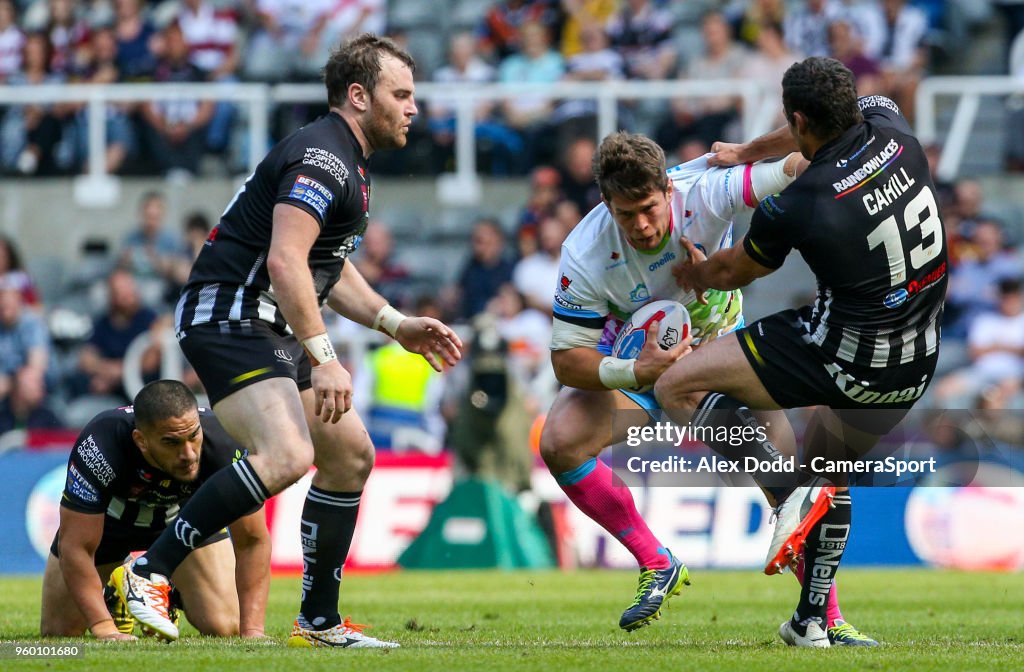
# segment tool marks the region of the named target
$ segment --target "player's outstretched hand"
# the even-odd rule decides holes
[[[408,351],[422,355],[438,373],[443,370],[444,365],[453,366],[462,358],[463,343],[452,329],[436,319],[427,317],[409,317],[402,320],[395,333],[395,339]]]
[[[745,147],[744,144],[717,141],[711,145],[711,151],[713,156],[709,157],[708,164],[713,167],[727,167],[737,165],[745,162],[742,157],[742,153]]]
[[[637,358],[634,368],[634,375],[639,386],[650,385],[656,382],[659,376],[679,359],[691,352],[692,333],[688,335],[677,344],[666,350],[658,344],[658,339],[660,324],[657,320],[648,325],[646,341]]]
[[[323,422],[337,423],[345,412],[351,409],[352,402],[352,381],[349,372],[335,359],[312,368],[311,377],[311,385],[315,395],[315,411],[317,415]]]
[[[687,258],[679,262],[672,267],[672,272],[675,278],[677,285],[686,290],[691,290],[695,292],[697,300],[702,304],[707,304],[705,293],[708,288],[700,283],[698,266],[707,260],[705,253],[698,248],[687,237],[681,237],[681,243],[688,252]]]

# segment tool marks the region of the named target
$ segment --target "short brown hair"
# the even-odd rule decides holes
[[[323,79],[327,89],[329,106],[340,107],[346,102],[348,88],[355,83],[359,84],[372,95],[378,83],[382,67],[382,56],[394,57],[415,72],[415,61],[407,52],[395,44],[392,40],[369,33],[364,33],[344,43],[332,52],[323,70]]]
[[[643,135],[620,131],[611,134],[602,141],[594,157],[593,164],[593,172],[601,193],[605,200],[610,200],[615,195],[631,200],[641,200],[656,190],[664,191],[668,189],[669,183],[666,171],[666,160],[664,152],[657,143]]]

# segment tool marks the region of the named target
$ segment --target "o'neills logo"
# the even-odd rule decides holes
[[[872,390],[865,387],[866,383],[862,384],[858,383],[834,364],[829,364],[824,368],[832,375],[839,390],[852,401],[861,404],[891,404],[911,402],[920,398],[924,393],[927,386],[928,375],[923,375],[919,386],[881,392]]]
[[[848,176],[837,182],[833,182],[833,188],[837,193],[845,191],[869,179],[885,165],[900,149],[899,143],[893,137],[880,152],[869,159],[859,168]]]

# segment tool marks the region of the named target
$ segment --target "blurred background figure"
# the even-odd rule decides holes
[[[948,375],[939,381],[936,390],[936,402],[939,406],[949,408],[959,407],[983,393],[999,399],[1008,400],[1021,389],[1021,382],[1024,378],[1024,289],[1020,278],[1005,278],[997,283],[997,310],[981,312],[968,326],[967,341],[971,364]]]
[[[59,426],[60,422],[46,406],[47,374],[50,361],[50,337],[46,326],[41,317],[26,309],[22,303],[22,288],[7,278],[0,278],[0,434],[14,429],[30,427],[34,428]]]
[[[123,386],[124,359],[130,345],[139,336],[148,332],[154,336],[153,341],[141,358],[141,369],[144,377],[154,379],[159,370],[160,352],[160,342],[155,336],[160,324],[154,311],[142,304],[134,277],[126,270],[118,269],[111,274],[107,282],[108,300],[106,311],[94,318],[92,333],[79,352],[77,369],[72,375],[69,385],[72,398],[86,394],[112,396],[126,404],[130,399]]]
[[[469,320],[484,310],[489,302],[504,283],[511,281],[514,264],[506,249],[505,235],[498,220],[490,218],[481,218],[474,223],[470,238],[471,250],[469,258],[464,262],[457,284],[459,293],[459,303],[458,316],[464,320]]]
[[[353,381],[353,403],[366,424],[375,447],[388,448],[398,451],[416,450],[429,454],[440,453],[444,445],[446,426],[441,414],[441,403],[444,392],[445,376],[435,371],[423,357],[407,351],[395,341],[389,339],[386,343],[371,350],[357,368]],[[442,315],[434,298],[423,296],[415,301],[415,314],[438,318]]]

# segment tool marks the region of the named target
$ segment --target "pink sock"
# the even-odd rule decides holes
[[[575,469],[557,476],[556,480],[569,498],[581,511],[604,528],[633,554],[640,566],[650,569],[663,569],[669,566],[669,555],[661,546],[637,510],[630,491],[626,486],[614,484],[614,474],[608,466],[594,457]]]
[[[836,620],[844,620],[839,605],[837,587],[837,582],[833,580],[828,600],[827,609],[827,623],[826,627],[832,627]],[[805,566],[803,558],[801,558],[794,573],[800,584],[803,585]]]

